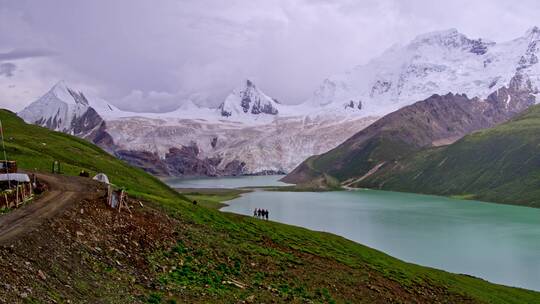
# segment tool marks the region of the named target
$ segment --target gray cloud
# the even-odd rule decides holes
[[[14,73],[14,72],[16,69],[17,68],[15,64],[8,62],[6,63],[0,63],[0,76],[13,77]]]
[[[481,37],[497,41],[504,41],[521,35],[537,22],[540,8],[534,0],[508,2],[504,0],[460,0],[446,1],[414,0],[407,1],[395,0],[269,0],[265,1],[233,0],[162,0],[157,3],[151,0],[83,1],[59,0],[42,1],[20,0],[14,1],[0,0],[0,53],[6,56],[15,56],[12,50],[55,50],[57,55],[47,59],[54,62],[47,71],[39,74],[52,79],[65,79],[69,82],[82,82],[99,88],[101,95],[124,108],[135,110],[153,109],[164,110],[178,106],[188,95],[201,94],[206,97],[199,102],[218,104],[229,91],[248,77],[270,95],[286,103],[296,103],[305,100],[324,78],[362,63],[379,54],[396,42],[406,42],[421,33],[453,27],[472,37]],[[48,54],[26,52],[27,57]]]
[[[0,61],[7,60],[14,60],[31,58],[42,57],[46,57],[55,55],[56,54],[52,51],[44,49],[15,49],[8,52],[2,53],[0,53]]]

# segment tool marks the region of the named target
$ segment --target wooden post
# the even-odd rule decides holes
[[[17,182],[16,189],[16,193],[15,197],[16,197],[15,201],[16,207],[17,208],[19,204],[19,186]]]
[[[108,206],[110,206],[111,208],[112,204],[112,188],[109,184],[108,189],[108,198],[107,202]]]
[[[123,190],[121,190],[121,192],[119,200],[119,212],[122,207],[125,207],[131,215],[131,213],[132,213],[127,203],[127,195],[125,191]]]
[[[118,212],[120,212],[122,207],[123,194],[124,194],[123,190],[121,190],[119,199],[118,204]]]

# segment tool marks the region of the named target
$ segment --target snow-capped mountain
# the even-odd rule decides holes
[[[114,106],[99,98],[93,97],[88,97],[82,92],[68,87],[64,81],[60,81],[55,85],[43,96],[19,113],[19,114],[25,121],[30,122],[46,127],[50,129],[84,137],[101,125],[104,117],[109,117],[122,112]]]
[[[81,137],[91,141],[119,157],[154,174],[163,175],[230,175],[281,172],[287,172],[311,155],[325,152],[372,122],[374,118],[356,117],[336,121],[327,117],[313,118],[303,115],[303,107],[282,105],[264,93],[248,79],[227,97],[218,109],[201,107],[187,100],[177,110],[166,113],[141,113],[122,111],[99,98],[91,97],[61,81],[43,96],[19,113],[25,121]]]
[[[240,119],[256,115],[255,118],[262,116],[269,116],[267,115],[276,116],[279,112],[279,103],[275,100],[265,94],[254,85],[250,80],[246,80],[245,85],[241,86],[233,91],[218,108],[221,116],[226,117],[230,117]]]
[[[514,75],[520,73],[528,76],[533,86],[538,87],[540,83],[540,67],[538,63],[538,55],[540,44],[540,29],[534,26],[521,37],[507,42],[498,43],[482,39],[471,39],[454,29],[429,33],[419,36],[404,46],[396,45],[364,65],[360,65],[345,73],[330,77],[324,81],[307,102],[313,105],[331,109],[341,110],[345,104],[350,110],[361,104],[360,115],[383,115],[417,101],[426,99],[433,94],[463,93],[471,97],[485,98],[496,89],[507,86]]]

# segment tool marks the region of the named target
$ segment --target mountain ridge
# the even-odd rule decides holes
[[[394,162],[388,163],[365,179],[354,183],[354,187],[361,187],[452,196],[463,198],[510,204],[517,204],[536,208],[540,207],[539,193],[540,160],[539,156],[540,105],[534,105],[520,115],[500,125],[473,133],[448,146],[421,151]]]
[[[470,100],[466,95],[449,93],[442,96],[436,94],[427,99],[402,108],[383,117],[368,127],[354,135],[337,147],[324,154],[312,157],[299,166],[282,180],[286,182],[301,184],[310,183],[327,175],[336,178],[346,185],[350,185],[369,176],[387,163],[392,162],[425,148],[450,144],[473,131],[489,128],[508,120],[534,104],[536,99],[532,90],[529,79],[520,73],[512,78],[509,88],[503,87],[490,94],[485,101],[475,97]]]
[[[164,113],[138,113],[122,111],[98,98],[84,97],[84,104],[77,103],[78,97],[85,94],[60,82],[42,97],[19,113],[25,121],[81,137],[99,145],[110,153],[153,174],[165,176],[209,176],[284,173],[289,171],[309,155],[325,152],[338,144],[347,137],[373,121],[371,117],[345,117],[336,121],[335,117],[324,116],[312,117],[303,114],[304,108],[280,104],[257,88],[253,82],[247,80],[244,84],[234,90],[219,109],[202,108],[192,103],[187,103],[175,111]],[[71,104],[78,104],[75,112]],[[223,110],[230,114],[224,116]]]

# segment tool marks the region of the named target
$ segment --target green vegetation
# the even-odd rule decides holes
[[[465,137],[455,143],[445,147],[422,151],[388,166],[358,184],[360,186],[392,190],[453,196],[463,198],[511,204],[516,204],[534,207],[540,207],[540,106],[533,106],[523,114],[508,122],[493,128],[476,132]]]
[[[144,294],[139,298],[149,303],[215,302],[236,303],[240,301],[306,303],[440,302],[455,303],[540,303],[540,293],[498,285],[468,276],[455,274],[403,262],[378,251],[334,235],[238,215],[222,213],[212,207],[239,194],[234,192],[222,193],[186,193],[188,200],[153,177],[110,156],[100,149],[80,139],[25,124],[11,113],[2,110],[0,117],[4,125],[9,156],[19,162],[19,166],[25,169],[49,171],[51,162],[55,159],[62,161],[65,174],[77,174],[82,168],[93,173],[104,172],[118,185],[127,187],[131,193],[147,200],[153,209],[165,211],[167,216],[177,221],[175,245],[171,247],[156,247],[145,259],[154,269],[144,276],[156,276],[159,283],[140,287]],[[114,283],[111,282],[110,294],[115,294]],[[76,286],[86,286],[84,282],[77,282]],[[201,204],[190,204],[196,198]],[[68,282],[68,278],[54,278]]]
[[[83,169],[89,172],[91,176],[101,172],[108,175],[112,183],[125,187],[130,194],[143,198],[167,203],[172,203],[182,198],[177,192],[165,185],[156,178],[117,159],[96,146],[84,140],[58,132],[53,132],[44,128],[27,124],[14,114],[6,110],[0,110],[0,117],[3,127],[7,155],[9,159],[17,161],[19,167],[31,172],[35,170],[46,172],[51,172],[53,160],[60,161],[62,173],[69,175],[77,175]]]
[[[223,202],[232,200],[239,197],[241,194],[245,193],[250,192],[250,190],[228,189],[188,189],[185,188],[181,189],[176,189],[181,193],[187,198],[191,201],[196,201],[197,205],[213,209],[219,209],[227,205]]]
[[[335,149],[312,161],[312,167],[317,169],[318,171],[325,172],[328,176],[332,176],[342,181],[352,177],[362,176],[379,163],[390,160],[394,160],[411,153],[419,148],[407,143],[400,137],[383,132],[375,137],[361,143],[361,148],[356,147],[354,141],[347,142]]]

